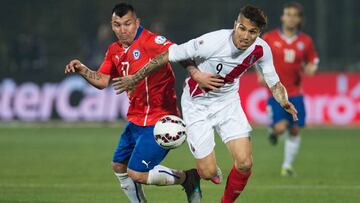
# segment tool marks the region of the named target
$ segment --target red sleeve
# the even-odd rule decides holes
[[[111,47],[110,45],[106,53],[104,60],[101,65],[99,69],[98,68],[98,72],[108,75],[110,75],[111,78],[119,77],[119,75],[114,64],[112,60],[112,56],[115,54],[111,52]]]
[[[144,48],[149,56],[153,58],[154,57],[161,53],[168,50],[169,47],[174,43],[162,36],[153,34],[146,40]]]
[[[308,48],[307,46],[306,55],[306,60],[307,62],[311,62],[317,64],[319,61],[318,55],[316,51],[315,47],[311,38],[309,36]]]

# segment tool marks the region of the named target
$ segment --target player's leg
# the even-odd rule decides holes
[[[234,164],[232,167],[228,177],[224,193],[221,202],[224,203],[231,203],[235,201],[235,200],[240,194],[244,189],[251,174],[252,162],[252,150],[251,145],[250,138],[244,135],[244,137],[228,141],[226,144],[228,149],[230,152],[234,160]]]
[[[144,184],[159,185],[169,185],[178,184],[184,181],[185,177],[184,172],[168,168],[164,166],[159,165],[161,161],[165,158],[169,150],[160,147],[155,141],[153,135],[153,130],[154,126],[135,126],[134,134],[135,132],[138,137],[134,150],[129,161],[128,168],[128,172],[129,176],[137,182]]]
[[[188,122],[187,131],[187,136],[188,134],[187,140],[190,150],[196,160],[196,166],[199,174],[201,178],[206,180],[210,180],[214,183],[217,184],[221,183],[222,179],[222,173],[220,169],[217,165],[214,150],[215,145],[214,136],[214,131],[212,125],[211,120],[207,120],[203,119],[205,120],[200,120],[193,123]]]
[[[284,158],[281,170],[281,175],[284,176],[296,176],[296,174],[293,167],[293,163],[298,153],[300,146],[301,140],[300,133],[300,129],[301,127],[296,125],[292,125],[294,126],[290,127],[288,136],[286,138],[284,146]]]
[[[223,177],[222,171],[220,167],[217,165],[216,168],[217,168],[216,171],[216,175],[210,179],[212,183],[213,182],[214,184],[218,184],[222,183]]]
[[[284,150],[284,160],[282,165],[281,174],[283,176],[294,176],[296,175],[293,168],[293,163],[298,153],[300,147],[301,139],[300,132],[301,128],[305,126],[305,107],[304,103],[303,96],[297,96],[295,97],[290,97],[289,99],[295,106],[298,112],[298,121],[293,121],[291,116],[290,114],[288,118],[290,123],[289,134],[286,139],[285,141]]]
[[[120,183],[120,186],[122,190],[129,199],[131,203],[143,203],[147,202],[141,185],[130,178],[127,172],[127,165],[136,143],[136,138],[133,137],[131,132],[133,127],[133,123],[128,123],[123,132],[121,136],[117,147],[114,153],[112,165],[114,172]]]
[[[287,120],[288,116],[287,113],[273,97],[272,97],[268,99],[268,102],[267,109],[271,122],[270,121],[269,134],[269,138],[268,136],[269,141],[272,145],[276,145],[278,141],[279,136],[283,134],[287,129],[289,124],[289,121]]]
[[[244,189],[251,174],[252,160],[252,155],[251,144],[249,136],[249,132],[252,130],[245,115],[241,106],[240,101],[237,101],[230,104],[218,113],[216,117],[218,120],[217,124],[215,128],[230,152],[234,162],[229,175],[227,181],[224,193],[221,200],[223,203],[234,202],[235,200]]]
[[[191,183],[197,181],[199,186],[199,177],[195,169],[191,169],[186,171],[169,168],[160,164],[167,154],[169,150],[160,147],[156,142],[153,136],[153,130],[154,126],[146,126],[148,127],[137,126],[136,133],[140,134],[139,138],[136,143],[134,150],[129,161],[127,171],[130,177],[139,183],[153,185],[161,186],[182,184],[189,185],[189,187],[185,187],[185,191],[186,191],[189,202],[193,203],[200,202],[201,196],[200,194],[195,194],[193,193],[195,183]]]
[[[187,197],[188,203],[200,203],[201,199],[200,178],[198,174],[196,169],[190,169],[185,171],[172,169],[161,165],[157,165],[152,169],[147,172],[139,172],[128,168],[128,173],[133,177],[139,181],[141,181],[145,184],[161,186],[181,184],[185,190]]]
[[[222,182],[222,176],[221,171],[219,167],[217,167],[214,150],[213,152],[215,144],[213,136],[213,131],[209,124],[207,125],[202,122],[198,122],[187,127],[188,133],[188,138],[187,140],[191,151],[196,160],[196,164],[198,176],[200,176],[193,182],[196,184],[194,190],[195,194],[201,194],[200,185],[200,177],[206,180],[211,180],[213,183],[218,184]],[[209,128],[205,127],[208,126]]]
[[[217,176],[217,167],[218,169],[216,162],[215,154],[216,153],[212,152],[211,153],[203,158],[199,159],[196,159],[196,166],[199,174],[201,178],[206,180],[210,180],[214,177]]]

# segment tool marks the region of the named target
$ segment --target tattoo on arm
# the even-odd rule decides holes
[[[86,76],[88,75],[89,69],[85,69],[85,71],[83,75]]]
[[[102,77],[102,75],[96,72],[96,80],[100,80]]]
[[[275,99],[281,106],[287,101],[288,101],[288,97],[287,92],[285,88],[282,84],[281,82],[277,82],[272,88],[271,86],[271,90],[273,95]]]
[[[95,79],[95,73],[91,71],[88,76],[89,79]]]
[[[85,69],[85,70],[82,75],[85,79],[89,79],[100,80],[102,77],[103,76],[99,73],[94,71],[88,70],[90,69]]]
[[[168,51],[165,51],[154,58],[141,69],[134,74],[133,77],[133,78],[136,83],[140,81],[153,72],[157,71],[158,70],[165,65],[168,61]]]

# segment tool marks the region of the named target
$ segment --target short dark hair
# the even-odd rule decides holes
[[[290,8],[294,8],[298,10],[298,13],[300,17],[304,17],[304,12],[303,7],[300,3],[296,2],[292,2],[284,4],[283,9]]]
[[[256,24],[260,29],[261,30],[263,30],[267,24],[267,17],[263,11],[263,10],[257,7],[251,5],[247,5],[243,7],[242,7],[240,11],[239,18],[241,14],[252,22]]]
[[[112,15],[114,12],[116,16],[123,17],[125,15],[129,12],[131,12],[136,16],[135,10],[133,6],[129,4],[125,3],[120,3],[115,5],[112,11]]]

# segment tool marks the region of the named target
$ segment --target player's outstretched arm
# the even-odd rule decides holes
[[[113,86],[116,92],[116,94],[120,94],[126,90],[133,91],[138,83],[145,78],[145,77],[158,70],[162,67],[167,63],[169,62],[169,55],[168,51],[166,51],[158,55],[149,62],[142,68],[139,70],[133,75],[115,78],[113,80]]]
[[[221,87],[224,86],[224,80],[217,75],[200,71],[197,67],[194,61],[190,60],[184,60],[186,61],[181,61],[179,62],[189,73],[192,78],[198,83],[200,88],[203,89],[208,89],[212,91],[217,90]]]
[[[110,81],[110,76],[94,71],[91,70],[79,61],[80,60],[75,59],[68,62],[70,63],[66,65],[65,70],[65,74],[74,73],[78,73],[85,79],[93,86],[99,89],[103,89],[107,87]]]
[[[292,103],[288,101],[288,97],[287,92],[285,88],[282,84],[281,82],[277,82],[274,86],[271,87],[271,90],[273,95],[276,100],[286,111],[292,115],[294,121],[297,121],[298,119],[297,115],[297,111],[293,104]]]

